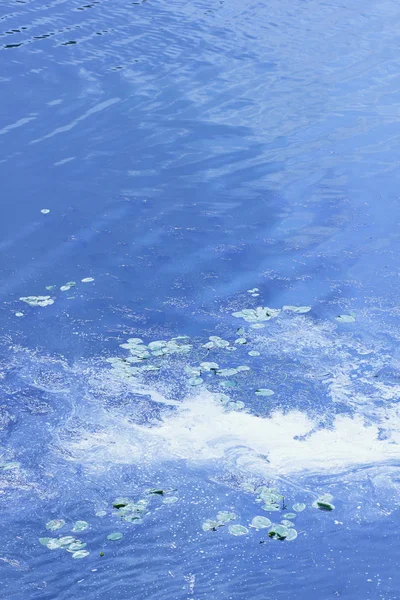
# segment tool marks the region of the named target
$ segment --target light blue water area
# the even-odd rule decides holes
[[[1,598],[13,600],[187,600],[399,600],[398,554],[400,480],[399,231],[400,212],[398,178],[400,60],[398,49],[400,10],[397,2],[274,1],[267,3],[99,0],[85,4],[76,0],[3,0],[0,7],[0,175],[1,187],[0,502],[2,517],[0,560]],[[255,516],[269,518],[271,527],[253,527]],[[60,529],[45,529],[52,520],[59,520]],[[112,533],[124,534],[118,541],[106,539]]]

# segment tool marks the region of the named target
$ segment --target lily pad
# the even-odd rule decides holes
[[[336,319],[337,321],[343,323],[352,323],[356,321],[355,317],[351,315],[340,315],[336,317]]]
[[[230,525],[228,529],[228,530],[231,535],[238,536],[245,535],[248,533],[248,529],[244,526],[240,525]]]
[[[283,306],[282,310],[290,312],[298,313],[299,314],[303,314],[307,313],[311,310],[311,306],[289,306],[285,305],[287,306]]]
[[[200,365],[201,370],[204,371],[213,371],[218,370],[219,366],[217,363],[213,362],[202,362]]]
[[[159,488],[155,488],[148,490],[148,492],[149,494],[162,495],[164,494],[166,490]]]
[[[89,551],[85,550],[80,550],[73,553],[72,556],[73,559],[80,559],[84,558],[90,554]]]
[[[304,503],[297,503],[292,506],[292,507],[295,512],[300,513],[298,512],[303,512],[305,510],[306,506]]]
[[[297,517],[297,514],[293,513],[287,513],[283,515],[285,517],[283,518],[289,519],[293,519]]]
[[[266,511],[271,512],[275,512],[280,510],[280,507],[276,504],[264,504],[261,508]]]
[[[99,510],[101,511],[97,511],[95,514],[96,517],[103,517],[107,515],[107,511],[103,510]]]
[[[87,283],[95,281],[94,280],[94,278],[92,277],[88,277],[81,279],[82,284],[83,283]]]
[[[289,528],[290,527],[294,527],[294,523],[292,521],[285,519],[284,518],[281,522],[282,526],[283,524],[284,526]]]
[[[164,504],[173,504],[177,502],[178,502],[179,498],[176,496],[168,496],[170,497],[165,497],[163,501]]]
[[[236,515],[234,513],[226,511],[219,511],[217,514],[217,521],[221,523],[226,523],[232,520],[236,519]]]
[[[76,541],[77,541],[75,537],[71,536],[64,536],[60,538],[59,539],[58,541],[61,547],[66,547],[75,542]]]
[[[215,531],[224,524],[216,520],[207,519],[202,525],[202,527],[203,531],[207,532],[208,531]]]
[[[256,356],[260,356],[260,352],[254,350],[247,353],[249,354],[247,355],[255,357]]]
[[[86,521],[80,520],[78,520],[74,525],[72,531],[76,532],[80,532],[86,530],[89,526],[89,525]]]
[[[53,538],[47,543],[47,548],[51,550],[59,549],[62,547],[59,539]]]
[[[289,528],[287,532],[286,538],[286,541],[292,541],[296,539],[298,535],[296,530],[292,528]]]
[[[255,309],[244,309],[240,311],[232,313],[232,317],[233,316],[237,318],[242,318],[248,322],[253,323],[270,320],[272,318],[276,317],[280,314],[281,310],[279,309],[273,309],[266,307],[258,307]]]
[[[50,209],[44,208],[39,211],[43,214],[48,214],[50,213]]]
[[[85,548],[87,545],[86,543],[79,541],[74,541],[68,546],[67,551],[73,553],[71,552],[76,552]]]
[[[38,539],[40,540],[39,541],[42,545],[47,547],[48,543],[55,538],[43,537]]]
[[[333,497],[331,494],[327,493],[317,499],[312,505],[315,508],[317,508],[321,510],[330,511],[334,510],[335,506],[332,503]]]
[[[248,343],[247,342],[246,338],[242,337],[238,338],[237,338],[234,343],[239,345],[243,345]]]
[[[55,519],[50,521],[46,524],[46,528],[53,531],[57,530],[61,528],[65,525],[65,521],[61,519]]]
[[[258,396],[270,397],[270,396],[274,395],[274,391],[270,389],[262,388],[255,390],[255,394]]]
[[[258,529],[267,528],[271,526],[271,522],[268,518],[261,516],[257,516],[253,518],[251,523],[251,527]]]
[[[117,541],[123,538],[123,534],[119,532],[113,532],[107,536],[107,539],[110,541]]]
[[[15,316],[18,317],[23,317],[24,315],[24,313],[19,311],[17,312],[15,312]]]
[[[282,540],[286,538],[288,534],[288,528],[283,525],[272,525],[268,533],[269,537],[271,537]]]
[[[253,329],[261,329],[265,328],[265,325],[262,323],[255,323],[249,326]]]

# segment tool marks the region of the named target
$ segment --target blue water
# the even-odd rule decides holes
[[[3,0],[0,7],[0,169],[1,193],[0,496],[2,518],[0,560],[1,598],[13,600],[132,600],[329,600],[396,600],[400,599],[399,553],[400,478],[399,227],[400,59],[398,49],[400,7],[395,1],[340,3],[296,0],[264,3],[100,0],[84,4],[75,0]],[[307,508],[291,518],[298,535],[293,541],[270,539],[267,530],[248,526],[256,515],[278,524],[297,502]],[[145,344],[180,336],[177,352],[146,358],[130,364],[126,339],[141,338]],[[280,309],[286,305],[311,307],[304,313],[283,310],[258,328],[232,313],[259,306]],[[88,555],[75,561],[66,549],[49,550],[38,538],[71,536],[87,544]],[[149,502],[141,523],[126,522],[112,505],[116,496]],[[240,537],[229,533],[229,524],[204,532],[201,525],[224,509],[249,531]],[[258,486],[276,487],[282,500],[277,511],[262,510]],[[217,362],[220,369],[246,365],[251,370],[225,375],[198,369],[201,362]],[[330,493],[335,509],[329,512],[312,506],[321,495]],[[19,298],[48,295],[48,306],[31,306]],[[226,348],[205,348],[211,335],[230,343]],[[45,524],[54,518],[66,521],[60,530],[48,531]],[[77,520],[86,520],[88,528],[76,535],[70,531]],[[106,540],[112,531],[124,534],[120,541]],[[149,488],[172,490],[163,495],[148,493]],[[275,392],[267,397],[255,394],[259,388]]]

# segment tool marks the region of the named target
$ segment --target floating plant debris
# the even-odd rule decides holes
[[[297,503],[292,506],[292,507],[294,511],[298,513],[304,511],[306,507],[307,506],[303,503]]]
[[[89,551],[85,550],[80,550],[78,551],[73,553],[72,556],[73,559],[80,559],[84,558],[90,554]]]
[[[230,345],[228,341],[224,340],[218,336],[210,336],[209,339],[210,341],[203,345],[203,347],[208,349],[221,348],[226,348]]]
[[[272,525],[268,533],[269,537],[281,540],[283,540],[288,536],[288,532],[289,532],[288,528],[283,525]]]
[[[60,290],[64,292],[70,290],[71,288],[76,286],[76,282],[72,281],[70,281],[60,287]]]
[[[92,277],[88,277],[81,279],[82,284],[83,283],[87,283],[95,281],[94,280],[94,278]]]
[[[50,209],[44,208],[39,211],[43,214],[48,214],[50,213]]]
[[[236,519],[236,517],[235,513],[230,512],[226,511],[221,511],[217,513],[217,521],[221,523],[226,523],[232,520]]]
[[[17,317],[23,317],[24,315],[24,313],[20,312],[16,312],[15,315]]]

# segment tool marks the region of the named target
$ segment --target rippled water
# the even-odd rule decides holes
[[[394,1],[341,3],[323,2],[170,2],[4,0],[0,7],[0,174],[3,217],[0,221],[1,311],[0,500],[3,517],[0,557],[2,599],[134,599],[303,600],[395,600],[399,599],[398,544],[400,475],[399,234],[398,152],[399,6]],[[291,518],[298,535],[293,541],[270,539],[267,530],[248,527],[257,514],[278,523],[300,502],[307,508]],[[88,555],[76,561],[65,549],[49,550],[38,539],[71,535],[87,544]],[[220,511],[230,511],[249,530],[243,537],[229,534],[229,524],[206,533],[201,526]],[[141,522],[127,522],[112,505],[117,496],[149,502]],[[234,313],[258,307],[306,306],[311,309],[300,313],[285,309],[265,322],[249,322]],[[278,511],[261,510],[259,486],[275,487],[280,499]],[[129,338],[142,338],[145,358],[139,359],[126,345]],[[333,495],[333,512],[311,506],[326,493]],[[48,295],[48,306],[32,306],[19,299]],[[151,342],[181,337],[164,353]],[[56,518],[66,521],[62,529],[48,532],[45,524]],[[70,531],[77,520],[86,520],[89,528],[76,535]],[[112,531],[124,534],[120,541],[106,540]],[[151,488],[169,490],[164,495],[148,493]],[[217,363],[213,370],[198,366],[203,362]],[[210,335],[224,339],[212,347]]]

